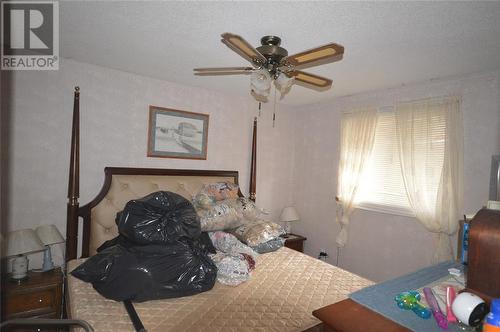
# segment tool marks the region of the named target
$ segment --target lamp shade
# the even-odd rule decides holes
[[[44,246],[38,237],[33,229],[24,229],[13,231],[8,233],[6,241],[7,243],[5,252],[3,257],[7,257],[20,255],[44,250]]]
[[[290,207],[285,207],[282,211],[281,215],[280,216],[280,221],[284,222],[288,222],[297,221],[300,219],[299,215],[297,211],[294,206],[288,206]]]
[[[294,82],[294,77],[289,77],[285,74],[284,73],[280,73],[276,79],[275,82],[275,84],[278,89],[282,94],[286,93],[288,89],[290,89],[292,85]]]
[[[37,235],[41,241],[44,245],[50,245],[58,243],[61,243],[65,241],[63,237],[55,225],[42,225],[37,227],[35,231]]]
[[[271,86],[271,77],[268,71],[264,69],[260,69],[262,70],[257,70],[252,73],[250,78],[251,86],[252,90],[255,91],[256,94],[260,96],[267,97],[269,94]]]

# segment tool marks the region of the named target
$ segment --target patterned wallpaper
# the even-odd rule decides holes
[[[18,229],[53,223],[65,234],[66,203],[73,97],[73,87],[79,85],[81,90],[81,128],[80,203],[85,204],[97,194],[103,182],[105,166],[209,169],[239,170],[243,194],[248,192],[250,153],[253,118],[257,113],[257,104],[252,97],[242,98],[200,88],[190,87],[124,72],[63,59],[59,72],[15,72],[13,85],[11,154],[10,159],[11,202],[7,219],[8,229]],[[259,122],[257,203],[271,213],[269,218],[276,218],[283,206],[290,204],[293,152],[293,110],[278,104],[276,127],[272,129],[272,106],[265,104]],[[203,161],[195,160],[155,158],[146,157],[147,147],[148,105],[152,105],[209,114],[208,159]]]
[[[464,118],[464,213],[469,214],[477,212],[486,203],[488,195],[491,155],[500,153],[500,88],[498,72],[491,72],[444,80],[439,80],[418,84],[339,98],[331,102],[312,105],[297,115],[295,161],[296,187],[294,200],[298,202],[298,209],[304,222],[296,224],[297,231],[306,236],[305,252],[316,257],[321,249],[328,251],[330,263],[336,262],[335,238],[339,231],[339,227],[335,220],[335,204],[337,167],[339,155],[339,129],[341,113],[358,107],[371,106],[378,107],[392,105],[398,100],[411,100],[444,95],[462,95],[462,107]],[[412,218],[357,209],[353,214],[349,228],[349,242],[341,252],[340,266],[349,270],[376,281],[384,280],[413,271],[430,264],[434,245],[434,237]]]

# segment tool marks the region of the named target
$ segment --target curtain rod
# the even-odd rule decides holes
[[[397,104],[416,103],[430,101],[434,101],[438,102],[447,100],[455,100],[461,102],[461,96],[453,95],[449,95],[447,96],[429,97],[425,98],[417,99],[410,100],[396,101],[391,105],[385,105],[374,107],[363,107],[357,108],[353,110],[342,112],[342,114],[351,114],[359,110],[361,110],[371,108],[376,108],[378,112],[386,112],[390,111],[389,108],[393,109],[396,105]]]

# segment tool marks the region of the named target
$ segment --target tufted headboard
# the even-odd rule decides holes
[[[238,171],[194,170],[164,169],[130,168],[106,167],[105,172],[105,180],[102,188],[98,195],[89,203],[78,209],[78,217],[83,218],[83,229],[82,258],[95,254],[98,247],[104,242],[113,238],[119,234],[114,220],[118,211],[122,210],[128,201],[143,197],[158,190],[175,192],[190,200],[205,184],[222,181],[238,184]]]
[[[114,238],[117,234],[117,228],[115,224],[116,213],[122,210],[125,205],[129,200],[143,197],[148,194],[159,190],[172,191],[188,198],[199,191],[204,184],[222,181],[231,182],[238,184],[238,171],[200,170],[160,169],[134,168],[121,168],[111,167],[105,168],[105,182],[99,194],[89,203],[79,208],[79,137],[80,127],[79,123],[80,111],[80,87],[75,87],[74,96],[69,173],[66,233],[66,261],[77,258],[78,238],[80,220],[83,219],[82,246],[82,257],[87,257],[94,254],[99,246],[107,240]],[[253,134],[251,152],[249,198],[255,201],[256,195],[256,184],[257,120],[255,116],[253,123]],[[240,191],[238,195],[243,196]]]

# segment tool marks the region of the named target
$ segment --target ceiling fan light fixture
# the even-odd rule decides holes
[[[344,53],[344,46],[335,43],[331,43],[291,55],[288,55],[287,49],[281,47],[281,38],[270,35],[261,38],[261,46],[254,47],[239,35],[226,32],[221,35],[221,42],[234,52],[250,62],[253,67],[228,67],[194,68],[194,74],[199,76],[220,75],[250,74],[250,94],[259,101],[267,101],[274,80],[275,94],[279,90],[282,99],[289,92],[293,84],[297,83],[304,87],[320,91],[325,91],[332,87],[332,80],[318,75],[299,70],[299,66],[310,67],[341,60]]]
[[[294,77],[289,77],[285,74],[281,72],[279,74],[275,80],[275,85],[282,95],[283,95],[289,91],[294,82]]]
[[[250,81],[251,85],[251,89],[257,94],[263,96],[268,96],[270,91],[272,79],[268,71],[264,69],[261,69],[254,71],[251,75]]]

